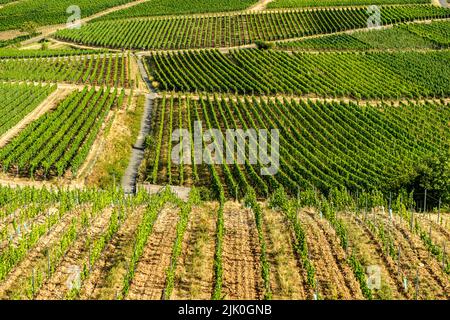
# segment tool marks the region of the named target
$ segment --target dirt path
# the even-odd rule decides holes
[[[293,246],[294,240],[294,235],[288,223],[280,212],[264,209],[264,232],[267,249],[267,253],[268,261],[271,267],[271,287],[273,295],[273,299],[278,300],[284,299],[299,300],[305,300],[312,298],[312,292],[308,287],[306,279],[306,272],[302,267],[298,259]]]
[[[262,299],[263,291],[263,287],[260,263],[260,249],[254,216],[251,210],[243,209],[239,203],[231,202],[226,202],[224,210],[224,219],[225,231],[223,243],[223,252],[222,256],[223,264],[223,286],[222,290],[225,299],[234,299],[247,300]]]
[[[31,273],[34,266],[40,261],[45,258],[45,250],[55,244],[68,228],[73,218],[79,214],[81,208],[77,208],[77,209],[65,214],[63,218],[45,235],[41,238],[33,249],[29,251],[25,259],[18,264],[11,272],[3,283],[0,284],[0,298],[7,298],[17,290],[25,291],[27,284],[27,278]]]
[[[166,275],[166,271],[171,262],[172,249],[176,236],[176,228],[178,217],[179,209],[172,207],[165,207],[161,212],[156,222],[140,261],[137,266],[134,279],[131,284],[128,295],[125,299],[132,300],[157,300],[162,299],[165,286]]]
[[[12,128],[0,137],[0,148],[2,148],[16,136],[29,124],[40,117],[47,112],[52,109],[56,107],[58,103],[64,99],[71,91],[71,90],[64,88],[57,88],[54,92],[49,95],[43,102],[32,111],[24,118]]]
[[[269,3],[275,1],[273,0],[259,0],[259,2],[251,7],[250,6],[249,11],[261,11],[265,10],[267,6]]]
[[[97,263],[91,274],[84,284],[80,295],[80,299],[85,300],[89,299],[100,300],[112,300],[118,297],[123,286],[123,281],[126,275],[127,270],[133,251],[133,247],[137,229],[144,213],[145,208],[139,208],[131,213],[127,218],[112,241],[105,249],[105,253]]]
[[[49,280],[45,282],[35,298],[38,300],[55,300],[64,299],[69,290],[67,286],[67,282],[69,278],[73,273],[74,267],[78,267],[81,272],[84,264],[89,265],[87,262],[89,259],[89,247],[86,245],[88,240],[94,241],[96,239],[104,232],[107,227],[113,210],[111,209],[106,209],[99,216],[94,219],[88,229],[82,231],[82,232],[75,242],[71,245],[69,250],[57,267],[54,273]]]
[[[313,213],[299,212],[299,218],[307,234],[307,242],[310,254],[310,259],[315,269],[315,276],[321,298],[326,299],[363,299],[359,284],[346,261],[346,254],[340,245],[334,230],[325,219],[321,219]]]
[[[190,300],[207,300],[211,299],[214,282],[214,272],[213,268],[214,264],[216,221],[217,203],[209,203],[199,207],[193,208],[187,230],[185,236],[183,244],[182,254],[178,262],[176,273],[176,281],[172,297],[175,300],[185,299]]]

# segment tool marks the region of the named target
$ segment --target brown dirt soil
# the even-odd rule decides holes
[[[396,242],[396,246],[401,248],[401,270],[408,279],[410,284],[409,289],[413,295],[414,289],[414,283],[417,272],[419,276],[419,299],[449,299],[450,295],[450,284],[448,276],[443,274],[441,266],[437,263],[436,259],[429,254],[420,238],[416,235],[410,232],[409,228],[407,223],[403,221],[397,222],[391,220],[386,216],[378,214],[372,219],[376,219],[377,223],[382,223],[393,236]]]
[[[216,225],[216,213],[219,206],[215,203],[208,203],[200,207],[194,207],[190,215],[190,220],[185,235],[183,245],[182,254],[178,262],[176,273],[175,285],[172,297],[175,300],[183,299],[202,300],[209,300],[212,294],[214,282],[214,272],[213,268],[214,264]]]
[[[89,248],[86,244],[88,239],[96,240],[104,232],[108,225],[112,213],[112,209],[105,209],[102,214],[95,218],[92,223],[77,239],[70,248],[56,269],[53,275],[43,284],[36,297],[37,300],[47,300],[64,299],[68,292],[67,281],[71,273],[71,269],[76,266],[83,270],[83,266],[89,259]]]
[[[75,216],[77,216],[82,208],[77,208],[77,209],[65,214],[61,220],[45,235],[40,239],[34,248],[31,249],[29,253],[10,273],[4,282],[0,284],[0,297],[1,299],[9,297],[14,294],[17,290],[23,290],[25,285],[26,278],[31,274],[33,267],[43,259],[45,259],[45,250],[57,242],[67,229]]]
[[[144,213],[144,208],[138,208],[128,216],[116,235],[110,243],[105,249],[105,252],[98,262],[88,278],[84,283],[80,295],[80,299],[108,300],[112,300],[118,297],[123,286],[123,281],[126,275],[129,261],[133,253],[133,247],[137,229]]]
[[[157,300],[162,299],[165,287],[166,271],[171,262],[173,244],[176,238],[176,227],[179,216],[179,208],[171,206],[167,206],[161,212],[155,223],[152,233],[149,238],[140,261],[137,266],[134,279],[131,284],[128,295],[125,299],[132,300]]]
[[[223,286],[222,290],[225,299],[240,299],[251,300],[263,298],[263,287],[260,262],[260,248],[254,216],[251,210],[243,209],[239,203],[233,202],[226,202],[224,209],[224,219],[225,231],[223,243],[223,252],[222,256],[223,264]]]
[[[310,253],[310,259],[315,269],[315,275],[320,296],[324,299],[364,299],[358,282],[346,261],[346,255],[341,246],[334,230],[325,219],[321,219],[316,214],[308,212],[299,212],[299,218],[307,235],[307,242]]]
[[[303,300],[312,297],[312,292],[308,287],[306,280],[306,272],[302,267],[293,247],[294,239],[294,234],[288,223],[281,212],[264,209],[264,231],[268,261],[271,267],[271,272],[270,276],[273,299],[278,300],[286,299]]]
[[[380,267],[381,275],[381,289],[373,291],[376,299],[402,299],[411,298],[404,291],[401,277],[398,272],[398,267],[391,256],[386,256],[383,251],[382,242],[374,235],[363,221],[351,213],[340,215],[340,216],[345,223],[349,233],[352,248],[363,265],[366,267],[375,265]]]

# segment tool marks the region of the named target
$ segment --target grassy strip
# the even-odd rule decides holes
[[[143,253],[149,237],[153,229],[154,224],[160,211],[166,203],[174,200],[175,196],[170,191],[167,187],[162,193],[157,196],[150,199],[142,221],[138,229],[133,249],[133,254],[130,261],[127,273],[124,279],[121,295],[117,298],[122,299],[128,294],[128,292],[132,281],[134,277],[137,265]]]

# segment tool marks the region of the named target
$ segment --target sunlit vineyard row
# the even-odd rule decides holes
[[[289,41],[276,43],[278,48],[296,50],[366,50],[375,49],[379,50],[384,49],[423,49],[432,48],[436,49],[449,47],[450,31],[450,21],[435,21],[429,24],[415,23],[402,25],[398,25],[391,29],[355,32],[350,34],[336,34],[317,37],[306,38],[298,41]]]
[[[105,51],[97,49],[93,50],[87,49],[52,49],[48,50],[38,49],[29,49],[25,50],[17,48],[5,48],[0,50],[0,59],[19,58],[31,58],[54,57],[59,57],[78,56],[92,54],[96,54],[106,52],[106,49]]]
[[[19,85],[16,84],[0,83],[0,136],[1,136],[20,121],[35,108],[49,95],[56,89],[56,86],[38,86],[21,84]]]
[[[185,201],[179,199],[167,188],[152,196],[142,189],[133,197],[125,196],[121,190],[112,189],[101,191],[89,189],[57,190],[0,187],[0,298],[5,299],[27,300],[58,299],[179,299],[183,298],[208,299],[320,299],[449,299],[446,278],[450,272],[448,256],[438,240],[446,235],[447,226],[408,209],[415,202],[409,193],[400,193],[390,200],[379,192],[364,192],[354,197],[344,190],[333,189],[327,197],[312,189],[300,191],[296,198],[290,198],[281,187],[271,194],[267,203],[259,203],[249,188],[242,203],[222,201],[219,206],[203,201],[205,194],[199,189],[192,189]],[[369,287],[364,269],[372,263],[377,263],[382,273],[382,288]],[[238,281],[242,276],[252,280],[252,285]],[[383,210],[392,202],[389,217]],[[141,284],[143,279],[153,282],[151,286]],[[421,286],[404,286],[419,281]],[[281,259],[283,263],[271,258],[272,254]],[[189,246],[196,246],[196,251],[189,250]],[[282,274],[284,281],[280,280],[277,274]],[[344,282],[338,287],[336,281]],[[188,261],[196,262],[193,267]]]
[[[172,15],[216,12],[244,10],[248,8],[252,5],[258,2],[258,0],[229,0],[225,1],[209,0],[176,1],[173,0],[151,0],[126,9],[117,11],[96,19],[97,20],[104,20],[128,18],[143,17],[165,15]]]
[[[396,189],[413,177],[415,166],[429,157],[444,152],[448,145],[450,131],[447,125],[450,115],[448,105],[440,102],[414,103],[403,103],[397,107],[382,103],[376,106],[359,105],[352,103],[286,100],[281,98],[273,99],[229,96],[221,97],[203,97],[199,100],[167,95],[158,103],[153,124],[153,135],[149,141],[142,179],[155,184],[186,185],[206,185],[214,187],[214,176],[220,177],[227,196],[236,197],[251,185],[260,196],[267,196],[281,185],[294,194],[299,187],[303,189],[313,187],[326,192],[335,187],[345,187],[350,190]],[[276,175],[262,175],[264,168],[271,165],[250,163],[251,153],[258,151],[249,148],[248,136],[240,137],[246,145],[236,144],[247,157],[242,164],[235,156],[233,164],[207,165],[207,160],[197,165],[195,159],[183,165],[173,162],[172,150],[176,144],[180,148],[178,141],[172,142],[173,129],[188,129],[192,136],[197,122],[201,122],[203,130],[219,128],[224,132],[228,129],[244,129],[243,135],[248,128],[267,129],[276,129],[280,131],[279,146],[270,134],[266,142],[280,147],[272,156],[274,160],[279,156],[280,168]],[[188,153],[194,158],[194,152]]]
[[[272,41],[340,31],[367,27],[370,15],[365,8],[340,8],[336,9],[310,10],[295,10],[275,12],[227,14],[200,16],[186,16],[167,18],[155,18],[91,22],[80,29],[67,29],[58,31],[54,36],[60,39],[90,45],[115,48],[150,49],[176,49],[235,46],[250,44],[257,40]],[[450,10],[428,5],[416,6],[386,6],[381,9],[382,24],[391,24],[407,21],[450,17]]]
[[[431,1],[425,0],[274,0],[268,4],[268,8],[287,8],[325,6],[341,6],[364,5],[375,5],[398,4],[421,4],[428,3]]]

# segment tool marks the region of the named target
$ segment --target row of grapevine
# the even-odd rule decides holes
[[[430,3],[426,0],[275,0],[268,4],[268,8],[279,8],[302,7],[327,6],[337,6],[360,5],[371,5],[394,4],[402,4],[425,3]]]
[[[0,212],[5,213],[0,219],[0,228],[15,227],[13,237],[7,241],[1,241],[0,268],[0,285],[7,284],[8,291],[1,290],[2,298],[34,299],[41,297],[52,285],[54,278],[62,272],[65,260],[73,261],[70,252],[76,248],[76,260],[81,272],[78,284],[71,288],[61,283],[57,295],[68,300],[83,297],[86,290],[90,290],[86,283],[101,267],[98,262],[108,257],[107,246],[119,236],[118,232],[135,211],[144,210],[136,230],[128,241],[133,249],[126,253],[126,272],[119,277],[120,292],[110,298],[125,299],[136,270],[160,212],[167,203],[175,204],[180,210],[180,218],[176,227],[176,237],[173,243],[171,265],[160,275],[166,278],[164,297],[168,300],[176,285],[177,267],[182,253],[186,230],[192,208],[200,203],[200,190],[194,189],[187,202],[183,202],[174,196],[168,188],[153,196],[141,189],[135,197],[125,196],[121,190],[54,190],[0,187],[0,199],[9,199],[7,203],[0,203]],[[326,197],[316,190],[308,189],[298,193],[297,199],[289,198],[283,189],[279,188],[270,196],[269,207],[283,212],[288,224],[295,250],[301,263],[299,269],[307,275],[307,286],[304,290],[310,292],[314,289],[315,295],[307,298],[322,299],[322,286],[318,285],[315,273],[315,267],[310,257],[308,244],[311,236],[306,223],[298,213],[305,208],[313,208],[319,224],[328,225],[334,229],[336,239],[345,253],[344,263],[351,268],[366,299],[378,298],[378,291],[368,287],[366,272],[367,262],[354,241],[354,232],[349,228],[347,216],[352,215],[371,231],[381,246],[380,254],[398,261],[401,240],[391,236],[393,231],[406,232],[405,236],[423,240],[423,247],[430,251],[430,258],[424,258],[421,252],[414,261],[425,260],[426,268],[433,266],[432,259],[444,273],[432,275],[438,279],[447,280],[449,266],[447,253],[427,230],[417,213],[406,209],[413,201],[410,195],[402,193],[390,201],[387,196],[375,191],[350,194],[344,189],[332,189]],[[255,194],[250,191],[243,202],[254,211],[261,249],[260,264],[266,299],[271,298],[271,265],[265,247],[262,204],[257,202]],[[224,196],[218,180],[221,203],[218,210],[216,236],[216,253],[213,267],[215,278],[213,299],[222,299],[222,270],[228,267],[222,259],[224,224],[223,208]],[[413,284],[417,276],[414,265],[401,264],[400,285],[404,279]],[[421,289],[418,298],[449,298],[445,289],[445,282],[441,282],[442,292]],[[17,224],[29,226],[19,232],[15,223],[7,217],[17,220]],[[406,293],[406,299],[414,295],[415,287],[411,286]],[[426,289],[428,279],[419,280]],[[396,270],[390,270],[391,276],[397,276]],[[402,231],[403,225],[411,229]],[[19,269],[21,277],[14,275]],[[102,224],[94,224],[103,219]],[[407,259],[406,253],[400,253]],[[392,206],[392,211],[386,209]]]
[[[450,21],[433,21],[430,23],[409,23],[396,25],[392,28],[378,30],[378,29],[348,33],[333,34],[316,37],[310,37],[295,41],[286,41],[277,43],[277,47],[282,49],[299,50],[322,51],[327,50],[331,51],[342,50],[357,50],[361,51],[391,49],[401,50],[408,49],[439,49],[448,47]]]
[[[418,35],[430,40],[434,42],[437,46],[447,48],[450,46],[450,22],[446,21],[440,22],[435,22],[431,24],[412,24],[405,26],[408,30]]]
[[[70,167],[72,175],[75,175],[87,156],[88,152],[104,122],[111,108],[116,105],[117,89],[110,93],[110,88],[98,90],[85,88],[82,92],[75,91],[67,98],[59,104],[56,109],[28,125],[23,131],[0,151],[0,165],[3,171],[31,177],[63,176]]]
[[[364,53],[354,52],[344,52],[315,54],[311,53],[295,53],[291,55],[284,52],[248,49],[232,51],[229,55],[214,51],[174,53],[154,53],[147,59],[161,90],[172,90],[194,92],[214,92],[269,95],[280,93],[325,97],[352,97],[358,99],[393,98],[445,97],[450,95],[450,84],[447,80],[450,76],[449,60],[450,51],[406,52],[383,53],[379,52]]]
[[[113,192],[106,192],[100,193],[93,190],[75,190],[71,191],[61,190],[40,190],[31,188],[19,189],[15,189],[7,187],[1,187],[2,194],[9,200],[7,205],[1,207],[4,217],[9,219],[3,220],[1,233],[9,232],[8,240],[2,242],[2,251],[0,257],[0,281],[4,280],[11,270],[21,261],[25,258],[41,238],[65,220],[70,213],[84,208],[93,215],[115,201],[123,201],[119,193]],[[30,208],[49,203],[53,203],[54,210],[49,209],[40,211]],[[30,210],[34,211],[32,215],[28,214]],[[12,235],[10,225],[14,227]]]
[[[293,205],[293,202],[288,200],[287,196],[283,189],[279,188],[271,196],[269,200],[269,207],[274,210],[281,210],[286,217],[295,236],[294,247],[301,263],[306,272],[307,280],[308,285],[312,288],[316,287],[315,269],[309,257],[309,251],[307,242],[305,229],[298,217],[297,207]]]
[[[129,291],[131,283],[134,278],[137,265],[143,253],[149,237],[152,232],[154,223],[158,217],[160,211],[167,202],[176,202],[175,197],[167,187],[163,192],[150,199],[147,207],[136,234],[133,247],[133,253],[129,264],[128,271],[123,280],[123,284],[119,298],[125,298]]]
[[[450,131],[446,125],[450,119],[449,106],[442,102],[406,102],[394,107],[384,103],[374,106],[351,103],[247,98],[229,96],[220,98],[204,96],[199,100],[191,98],[177,98],[171,109],[173,120],[167,121],[168,116],[165,111],[156,114],[155,119],[156,130],[154,139],[157,143],[149,145],[144,178],[158,184],[201,185],[211,186],[216,182],[212,179],[196,179],[193,173],[208,177],[218,174],[225,193],[228,197],[239,198],[239,190],[244,190],[243,196],[249,186],[253,187],[261,197],[265,197],[282,185],[293,192],[299,187],[306,189],[314,186],[325,192],[335,187],[344,186],[350,190],[397,189],[407,174],[415,169],[416,165],[431,155],[436,155],[447,148]],[[180,126],[180,108],[185,112],[188,105],[191,123],[186,123],[189,117],[183,117],[181,125],[189,131],[190,141],[194,141],[194,133],[191,129],[197,124],[193,121],[200,121],[205,129],[217,128],[225,135],[227,129],[262,130],[279,129],[280,138],[272,157],[279,157],[279,169],[275,175],[261,176],[261,163],[251,164],[247,161],[242,164],[237,164],[237,154],[233,152],[234,162],[223,165],[205,159],[200,163],[175,163],[171,162],[172,150],[160,152],[169,145],[169,134],[161,136],[161,132],[171,132]],[[243,150],[251,150],[248,139],[242,139],[246,144],[237,147]],[[266,140],[257,142],[270,144],[273,140],[270,133]],[[181,172],[190,172],[191,177],[179,178]],[[167,174],[168,163],[171,163],[171,182]],[[222,150],[226,150],[228,141],[214,142],[224,144]],[[213,187],[216,197],[220,190]],[[163,101],[173,99],[167,96]],[[245,151],[248,161],[250,155]],[[177,142],[172,142],[173,149]]]
[[[348,34],[335,34],[331,35],[327,35],[320,37],[316,37],[301,39],[303,40],[282,42],[277,43],[277,47],[281,49],[300,50],[318,50],[367,50],[372,48],[370,45],[361,41],[352,35]]]
[[[130,85],[128,62],[130,58],[123,54],[91,54],[93,55],[71,56],[60,56],[43,58],[35,57],[23,59],[5,59],[0,61],[0,79],[8,81],[37,81],[64,82],[100,86],[123,87],[129,87]]]
[[[56,89],[56,85],[46,85],[38,86],[22,84],[12,84],[4,83],[0,85],[0,136],[1,136],[20,121],[33,110],[48,96]]]
[[[268,300],[272,298],[272,292],[270,280],[270,267],[267,256],[266,243],[264,236],[263,225],[263,216],[264,214],[260,204],[257,201],[255,192],[250,188],[244,200],[244,202],[247,207],[251,208],[255,216],[255,220],[258,233],[259,242],[261,251],[260,256],[261,272],[263,280],[264,286],[264,299]]]
[[[367,27],[367,22],[370,16],[366,8],[330,8],[315,10],[292,10],[272,12],[210,15],[139,19],[104,21],[93,22],[84,26],[80,30],[70,29],[60,30],[54,35],[59,39],[71,41],[88,45],[116,48],[147,49],[178,49],[239,46],[253,43],[257,40],[274,41],[311,35],[331,33]],[[430,5],[419,5],[415,6],[387,6],[381,8],[382,24],[393,24],[408,21],[436,18],[445,18],[450,16],[450,11]]]

